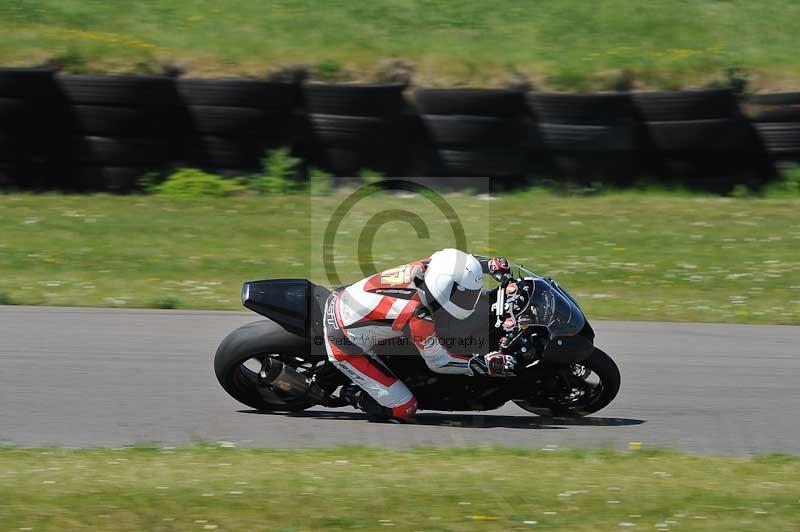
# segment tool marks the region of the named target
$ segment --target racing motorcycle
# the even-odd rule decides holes
[[[467,354],[500,351],[514,356],[517,362],[516,375],[507,378],[437,374],[430,371],[410,341],[389,342],[375,347],[374,352],[414,392],[421,410],[458,411],[481,411],[497,409],[509,401],[534,414],[549,417],[580,417],[599,411],[614,399],[620,387],[620,373],[613,360],[594,345],[595,333],[574,299],[551,278],[539,276],[520,265],[512,264],[511,273],[499,280],[499,286],[483,292],[475,312],[466,320],[449,320],[436,326],[441,332],[440,340],[452,352]],[[339,387],[351,381],[327,360],[323,340],[324,304],[331,290],[304,279],[274,279],[243,283],[242,305],[268,319],[248,324],[230,333],[219,345],[214,360],[215,373],[223,389],[238,401],[259,411],[296,412],[315,406],[338,407],[347,405],[337,394]]]

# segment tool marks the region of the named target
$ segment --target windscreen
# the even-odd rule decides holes
[[[532,306],[531,310],[536,320],[547,327],[551,337],[560,336],[571,336],[577,334],[583,327],[585,323],[584,315],[569,297],[554,284],[543,279],[536,279],[535,288],[532,300]]]
[[[543,278],[523,267],[515,264],[514,268],[515,278],[526,278],[533,282],[534,287],[530,310],[535,323],[546,326],[551,337],[560,336],[572,336],[581,331],[585,324],[585,318],[583,313],[572,298],[552,280]]]

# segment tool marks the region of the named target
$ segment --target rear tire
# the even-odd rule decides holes
[[[599,384],[592,391],[588,401],[576,402],[573,406],[566,401],[538,396],[527,399],[514,400],[515,404],[527,411],[545,417],[551,417],[572,418],[583,417],[598,411],[607,406],[616,396],[619,390],[621,379],[619,369],[613,360],[605,353],[596,347],[589,358],[577,364],[588,369],[599,377]]]
[[[244,364],[254,359],[260,361],[267,357],[275,357],[303,372],[305,360],[307,366],[313,367],[324,360],[317,360],[303,353],[308,349],[308,341],[286,331],[276,324],[268,321],[260,321],[243,326],[229,334],[218,347],[214,360],[215,373],[220,384],[229,395],[238,401],[257,410],[267,412],[296,412],[304,410],[316,404],[304,397],[298,398],[262,385],[257,381],[257,372]]]

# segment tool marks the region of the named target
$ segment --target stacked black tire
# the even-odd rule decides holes
[[[43,188],[53,184],[59,169],[59,140],[63,121],[57,101],[57,92],[54,82],[54,71],[46,69],[0,69],[0,187],[25,188]]]
[[[639,170],[640,129],[634,106],[629,93],[604,93],[582,94],[532,92],[526,97],[534,120],[530,146],[534,166],[540,173],[549,171],[572,182],[590,183],[597,181],[622,185],[630,183],[636,176]]]
[[[259,168],[266,151],[291,144],[290,134],[292,114],[298,99],[298,84],[257,80],[180,78],[176,81],[182,109],[182,147],[184,164],[217,171],[233,170],[238,171],[251,171]]]
[[[296,132],[297,148],[311,164],[342,177],[354,176],[363,169],[375,170],[389,176],[402,175],[408,160],[408,132],[407,106],[403,96],[405,84],[331,84],[309,83],[303,85],[302,92],[304,111],[300,125]]]
[[[647,154],[663,182],[680,182],[690,187],[714,190],[725,192],[737,184],[756,186],[767,177],[768,170],[761,146],[751,126],[741,113],[736,95],[729,89],[694,90],[643,92],[633,93],[634,102],[651,141],[652,150]]]
[[[65,171],[69,177],[67,188],[79,190],[104,190],[124,192],[134,189],[140,177],[150,172],[162,172],[168,168],[174,155],[177,100],[173,78],[153,76],[77,75],[63,74],[56,77],[60,90],[68,105],[68,115],[64,139],[65,153]]]
[[[776,93],[751,96],[744,104],[745,113],[752,122],[756,130],[760,140],[772,161],[779,165],[800,163],[800,93],[794,93]]]
[[[653,174],[663,183],[681,182],[690,186],[724,192],[741,183],[755,188],[774,175],[773,162],[800,163],[800,93],[756,95],[746,99],[743,114],[736,94],[726,89],[623,93],[565,94],[489,89],[420,89],[415,92],[416,109],[406,104],[403,84],[349,85],[283,83],[265,80],[205,79],[104,75],[55,75],[49,69],[0,69],[0,187],[132,191],[142,174],[166,171],[179,165],[239,173],[258,169],[266,150],[288,145],[306,162],[340,176],[352,176],[367,168],[392,176],[434,176],[437,182],[473,187],[461,178],[490,176],[495,184],[521,186],[529,175],[540,175],[586,183],[598,181],[622,185]]]
[[[527,165],[527,124],[524,93],[516,90],[488,89],[468,89],[420,89],[415,92],[414,98],[423,123],[431,150],[430,157],[433,175],[451,177],[491,177],[495,184],[502,184],[525,176]]]

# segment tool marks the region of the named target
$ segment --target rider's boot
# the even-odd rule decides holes
[[[340,398],[352,406],[366,413],[368,417],[369,421],[375,422],[392,423],[404,423],[408,421],[393,416],[391,409],[380,405],[377,401],[355,384],[347,384],[342,387],[339,394]]]

